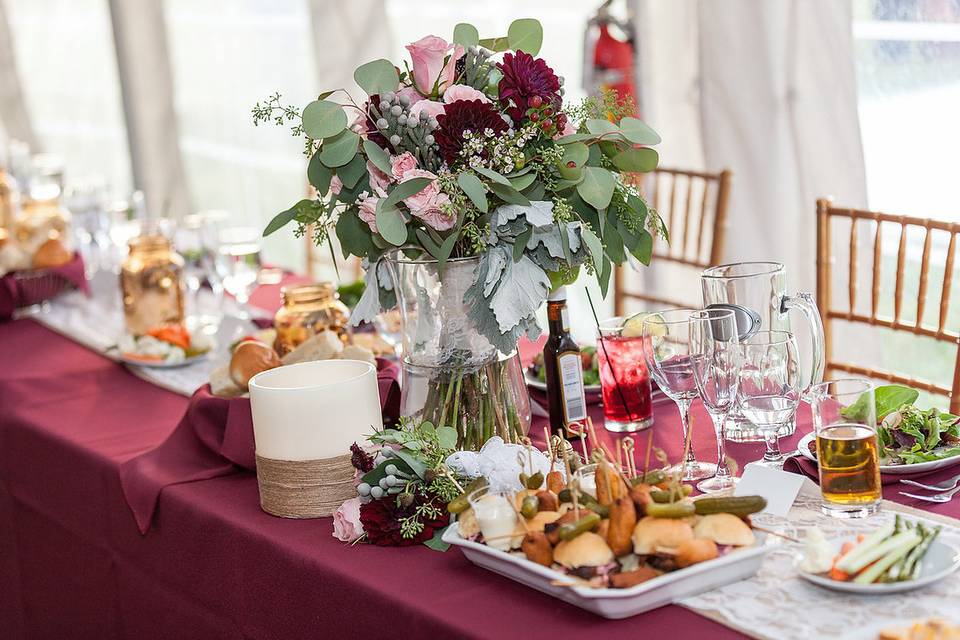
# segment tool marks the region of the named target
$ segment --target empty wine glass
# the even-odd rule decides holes
[[[257,283],[261,267],[260,250],[260,231],[251,227],[230,227],[222,230],[219,235],[218,266],[224,289],[234,297],[239,306],[237,313],[240,317],[250,317],[244,309]]]
[[[692,314],[691,328],[691,354],[695,382],[702,401],[712,420],[717,440],[717,470],[715,476],[697,484],[697,488],[704,493],[723,491],[733,487],[738,479],[732,475],[726,463],[725,444],[725,422],[736,401],[739,382],[741,356],[736,316],[733,311],[726,309],[711,309]]]
[[[698,322],[691,317],[699,310],[687,309],[678,309],[652,313],[643,320],[642,333],[646,339],[644,343],[644,355],[648,369],[662,391],[677,404],[680,413],[685,454],[679,466],[684,481],[695,481],[712,477],[716,472],[715,465],[696,461],[689,421],[689,412],[692,401],[699,396],[694,374],[693,361],[691,357],[691,327]]]
[[[741,342],[742,359],[739,388],[739,407],[743,415],[763,433],[766,444],[766,451],[762,459],[756,464],[781,469],[785,460],[778,445],[780,428],[793,420],[802,395],[802,386],[797,343],[792,333],[783,331],[762,331]]]

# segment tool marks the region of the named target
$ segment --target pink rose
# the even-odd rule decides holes
[[[378,233],[376,222],[376,209],[380,198],[372,196],[366,196],[359,199],[359,206],[358,217],[367,224],[372,232]]]
[[[416,158],[409,152],[405,152],[396,156],[391,156],[390,160],[392,169],[392,177],[396,180],[400,180],[405,172],[411,170],[416,169],[418,165]]]
[[[411,86],[404,86],[396,92],[398,97],[407,97],[411,106],[424,99],[424,97],[419,93],[415,87]]]
[[[383,172],[368,160],[366,164],[369,176],[369,182],[372,189],[376,191],[379,190],[385,190],[388,185],[393,181],[392,177]]]
[[[478,100],[485,103],[490,103],[489,98],[482,92],[474,88],[467,85],[456,84],[449,87],[444,91],[443,98],[444,102],[448,104],[456,101],[465,100],[467,101]]]
[[[445,113],[445,107],[444,103],[424,99],[416,103],[409,111],[409,117],[419,118],[421,112],[426,112],[428,116],[436,118],[439,115]]]
[[[442,92],[445,88],[453,86],[456,81],[456,62],[464,55],[465,51],[461,45],[454,45],[451,55],[441,74],[440,83],[440,89]]]
[[[457,219],[456,215],[448,211],[449,207],[444,208],[444,205],[448,205],[450,201],[446,194],[440,193],[436,197],[432,202],[421,208],[411,212],[414,216],[419,218],[429,226],[438,231],[442,231],[450,229],[455,226]]]
[[[335,195],[339,195],[343,187],[343,184],[341,180],[338,176],[334,175],[331,179],[329,187],[331,192]]]
[[[416,178],[428,178],[432,180],[419,192],[407,198],[403,201],[414,214],[418,210],[434,203],[435,199],[440,195],[439,185],[437,181],[437,176],[429,171],[418,169],[411,169],[402,174],[401,183]]]
[[[444,60],[450,45],[442,38],[430,35],[423,38],[405,47],[410,54],[413,66],[413,74],[416,87],[423,95],[430,95],[435,83],[444,69]]]
[[[364,533],[362,524],[360,520],[360,498],[353,498],[346,501],[337,509],[333,515],[333,536],[339,540],[346,542],[352,542],[360,538]]]

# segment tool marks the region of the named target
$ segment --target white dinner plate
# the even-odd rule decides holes
[[[881,473],[894,475],[907,475],[928,472],[960,464],[960,455],[937,460],[903,465],[880,465],[880,469]],[[816,463],[817,459],[810,449],[810,443],[816,439],[814,433],[808,433],[799,441],[797,446],[799,451],[802,456]]]
[[[931,544],[927,552],[921,561],[921,569],[917,579],[903,582],[864,584],[838,581],[827,578],[825,575],[799,571],[799,576],[806,581],[831,590],[862,595],[894,594],[921,588],[943,579],[956,571],[960,566],[960,550],[936,538]],[[844,542],[851,538],[844,537],[829,540],[834,547],[834,552],[838,553]]]
[[[205,360],[208,356],[210,351],[176,362],[158,361],[146,361],[128,357],[122,353],[118,353],[117,357],[119,361],[130,366],[150,368],[167,369],[183,367]]]
[[[467,540],[459,535],[458,527],[455,523],[446,529],[442,538],[447,543],[461,548],[466,558],[475,564],[537,590],[606,618],[619,619],[639,614],[752,576],[757,572],[768,549],[765,545],[765,535],[757,532],[755,546],[734,550],[721,557],[662,575],[627,589],[593,588],[582,586],[561,586],[570,583],[570,577],[558,571],[529,561],[521,554],[506,553],[480,543]]]

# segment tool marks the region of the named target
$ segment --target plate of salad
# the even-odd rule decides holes
[[[799,576],[816,585],[836,591],[860,594],[891,594],[917,589],[941,580],[960,568],[960,550],[938,538],[941,528],[926,522],[909,520],[898,515],[892,523],[886,524],[866,535],[827,540],[815,529],[808,531],[803,557],[798,564]]]
[[[212,338],[200,332],[191,333],[181,324],[167,324],[152,328],[142,335],[123,334],[113,349],[117,351],[119,360],[129,365],[154,368],[172,368],[185,366],[204,359],[214,347]]]
[[[890,474],[911,474],[932,471],[960,463],[960,417],[934,408],[920,409],[914,405],[919,395],[918,391],[901,385],[886,385],[875,388],[875,398],[880,456],[880,472]],[[811,433],[803,437],[797,445],[802,455],[813,461],[817,462],[815,434]],[[866,398],[842,410],[842,415],[853,420],[862,418],[866,408]]]
[[[581,348],[584,390],[586,394],[601,394],[601,389],[598,360],[595,347],[586,346]],[[528,386],[546,392],[546,377],[542,352],[538,353],[535,357],[531,366],[527,368],[525,376]]]

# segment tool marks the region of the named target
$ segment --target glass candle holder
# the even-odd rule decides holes
[[[184,302],[182,281],[184,262],[182,257],[174,251],[169,240],[160,234],[149,234],[135,237],[129,241],[129,254],[122,264],[120,278],[125,322],[128,332],[134,335],[143,335],[152,328],[164,324],[182,324],[184,320]]]
[[[344,343],[348,342],[350,335],[349,319],[350,315],[349,309],[340,300],[334,285],[327,282],[291,287],[284,287],[282,291],[283,305],[275,314],[274,325],[277,333],[273,347],[282,356],[288,353],[317,333],[327,330],[334,331]]]

